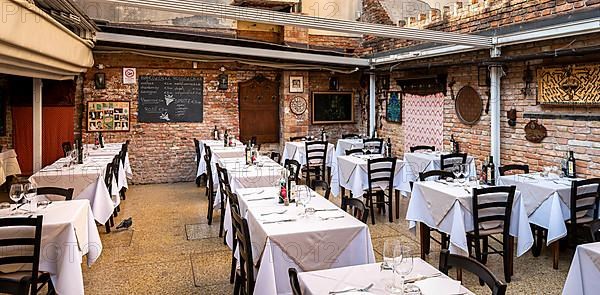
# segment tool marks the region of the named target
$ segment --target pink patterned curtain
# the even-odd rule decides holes
[[[443,126],[444,96],[441,92],[434,95],[422,96],[409,94],[405,94],[404,98],[405,132],[405,151],[409,151],[411,146],[422,145],[428,145],[435,146],[437,150],[442,150],[443,146]]]

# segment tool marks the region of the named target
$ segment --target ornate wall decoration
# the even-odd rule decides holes
[[[409,150],[411,146],[420,145],[431,145],[436,147],[436,150],[442,150],[443,146],[444,104],[445,95],[440,93],[436,93],[438,94],[423,96],[407,94],[403,96],[404,106],[404,138],[405,151]]]
[[[402,94],[399,92],[390,92],[389,97],[386,110],[387,110],[386,119],[388,122],[401,123],[402,121]]]
[[[526,139],[531,142],[536,143],[541,143],[543,139],[547,136],[547,131],[545,127],[543,125],[539,124],[537,120],[531,120],[525,127],[524,129],[526,134]]]
[[[470,86],[465,86],[460,89],[457,95],[455,102],[455,110],[457,115],[461,122],[467,125],[473,125],[477,123],[480,119],[482,112],[483,106],[483,102],[480,96],[474,88]]]
[[[302,97],[298,96],[296,96],[290,100],[290,110],[293,114],[298,116],[303,114],[306,112],[307,108],[307,104],[306,100]]]
[[[573,105],[600,105],[600,64],[588,64],[584,65],[571,65],[560,67],[552,67],[539,69],[537,72],[538,86],[538,100],[539,104],[556,105],[566,104]]]

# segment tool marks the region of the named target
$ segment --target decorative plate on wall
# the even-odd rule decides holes
[[[524,129],[526,134],[526,136],[525,136],[527,140],[533,143],[541,143],[543,139],[547,136],[547,129],[536,120],[531,120],[525,127]]]
[[[290,102],[290,110],[293,114],[297,115],[301,115],[304,114],[307,109],[307,103],[305,99],[299,96],[295,96]]]
[[[473,125],[477,123],[480,119],[482,112],[483,106],[483,102],[480,96],[474,88],[470,86],[465,86],[460,89],[456,97],[455,104],[455,110],[457,115],[461,122],[467,125]]]

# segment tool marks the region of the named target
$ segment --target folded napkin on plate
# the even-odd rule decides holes
[[[459,294],[461,291],[461,286],[460,282],[449,278],[445,278],[437,277],[423,280],[413,283],[421,290],[421,294],[426,295],[451,294]]]

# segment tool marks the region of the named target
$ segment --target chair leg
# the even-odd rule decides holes
[[[430,228],[424,223],[419,223],[420,238],[421,248],[421,259],[425,260],[430,251]]]
[[[110,224],[111,227],[115,225],[114,222],[114,218],[111,216],[109,220]]]
[[[372,224],[375,225],[375,219],[374,208],[372,196],[368,196],[369,203],[371,214],[372,212],[371,216]]]
[[[105,227],[106,233],[110,233],[111,231],[110,221],[108,221],[105,223]]]
[[[446,233],[440,232],[442,245],[441,244],[442,249],[449,249],[449,237]]]
[[[393,196],[390,195],[389,198],[389,202],[387,203],[388,207],[388,211],[389,211],[388,215],[388,219],[390,223],[393,223],[393,213],[394,215],[393,206]],[[384,197],[385,199],[385,194]]]
[[[234,290],[233,294],[236,295],[240,294],[242,282],[241,283],[242,279],[236,272],[234,283]]]
[[[503,259],[504,273],[505,281],[510,284],[511,278],[511,262],[512,254],[511,249],[512,239],[509,238],[504,240],[503,251]]]
[[[485,237],[482,237],[483,246],[482,247],[482,256],[481,263],[485,264],[483,265],[487,264],[488,253],[489,245],[489,237],[487,236],[483,236]]]
[[[400,215],[400,198],[401,200],[400,192],[401,191],[397,190],[395,192],[395,198],[396,206],[395,204],[396,214],[396,219],[399,219]]]
[[[532,224],[531,227],[532,233],[534,237],[534,243],[532,247],[532,254],[534,257],[538,257],[541,253],[541,249],[543,241],[543,230],[537,226]]]
[[[475,259],[481,262],[482,261],[481,246],[481,241],[478,239],[474,238],[473,241],[474,241]]]
[[[237,261],[235,257],[235,253],[236,245],[234,244],[231,258],[232,260],[230,274],[230,284],[234,284],[236,265],[237,267]]]
[[[219,233],[219,237],[223,237],[224,229],[225,210],[223,207],[222,207],[221,206],[220,215],[220,222]]]
[[[509,259],[510,265],[510,270],[511,276],[514,275],[514,264],[515,250],[515,246],[514,237],[510,236],[509,238],[510,248],[509,246],[510,257],[510,261]]]
[[[201,180],[201,176],[197,176],[199,177],[196,177],[195,182],[198,188],[199,186],[200,188]]]

